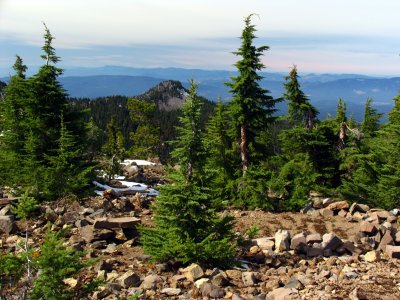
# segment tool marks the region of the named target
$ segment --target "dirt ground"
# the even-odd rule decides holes
[[[235,229],[239,232],[244,233],[251,227],[255,226],[259,230],[255,237],[265,237],[272,236],[280,229],[289,230],[292,235],[299,233],[303,231],[307,233],[319,233],[322,235],[326,233],[332,232],[342,239],[352,240],[359,231],[359,227],[358,223],[353,223],[349,222],[344,218],[340,216],[336,216],[325,218],[321,216],[317,216],[299,213],[286,212],[282,213],[275,213],[260,211],[243,211],[235,210],[228,212],[234,217],[236,221]]]

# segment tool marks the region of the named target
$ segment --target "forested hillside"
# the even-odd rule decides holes
[[[176,132],[175,128],[179,123],[180,109],[184,102],[188,91],[177,81],[163,81],[143,94],[135,96],[134,98],[151,104],[155,104],[156,108],[154,113],[148,121],[152,125],[159,128],[159,133],[157,137],[157,143],[161,145],[159,154],[161,160],[165,162],[169,159],[170,146],[170,142],[176,138]],[[131,117],[128,103],[130,98],[123,96],[110,96],[93,99],[78,99],[70,98],[70,100],[77,109],[86,111],[85,118],[86,123],[92,118],[94,123],[100,130],[99,143],[103,145],[107,139],[107,125],[114,117],[117,130],[121,132],[124,138],[124,147],[128,149],[133,146],[133,142],[129,135],[136,130],[139,123]],[[204,108],[202,115],[202,122],[203,126],[213,110],[214,103],[204,98],[200,97]]]

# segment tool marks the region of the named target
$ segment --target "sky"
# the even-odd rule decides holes
[[[234,70],[234,64],[239,58],[232,53],[238,49],[245,17],[254,12],[252,22],[256,27],[258,38],[253,41],[256,46],[268,45],[270,49],[261,58],[268,72],[288,72],[295,63],[300,73],[353,73],[383,76],[400,76],[400,23],[398,19],[400,0],[300,0],[104,0],[0,0],[0,76],[9,76],[16,54],[21,56],[28,68],[43,64],[40,58],[45,22],[55,39],[53,44],[62,60],[58,65],[65,69],[79,67],[99,67],[109,65],[133,67],[175,67],[203,69]]]

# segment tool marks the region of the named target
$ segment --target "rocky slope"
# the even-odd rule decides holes
[[[5,200],[0,211],[1,253],[22,251],[18,243],[24,241],[25,229],[28,228],[28,246],[37,250],[43,239],[47,222],[52,223],[52,230],[67,229],[66,244],[77,250],[85,250],[87,258],[96,258],[98,263],[85,269],[79,278],[66,279],[66,287],[73,289],[79,281],[90,281],[97,277],[104,280],[99,290],[92,295],[92,299],[162,299],[258,299],[400,299],[400,234],[397,222],[397,211],[389,212],[370,208],[366,206],[315,196],[309,207],[302,213],[282,213],[278,214],[260,211],[226,210],[236,218],[237,239],[240,245],[237,252],[238,267],[225,270],[217,269],[206,269],[198,265],[182,266],[172,261],[161,264],[154,264],[140,247],[136,228],[138,224],[151,225],[152,213],[149,207],[154,198],[141,193],[123,194],[107,190],[101,196],[91,197],[81,201],[66,199],[43,205],[41,217],[27,222],[15,221]],[[159,166],[133,168],[144,179],[153,178]],[[5,288],[1,291],[3,299],[19,299],[19,290]],[[129,174],[134,179],[136,174]]]

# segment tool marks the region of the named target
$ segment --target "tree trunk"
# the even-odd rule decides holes
[[[247,140],[246,129],[245,125],[242,125],[241,128],[241,141],[240,145],[241,159],[242,165],[243,175],[245,174],[248,168],[249,163],[248,161],[248,157]]]

